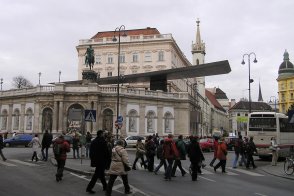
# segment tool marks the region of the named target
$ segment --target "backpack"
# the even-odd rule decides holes
[[[62,151],[62,144],[60,144],[54,143],[53,148],[53,152],[55,156],[57,156],[61,155]]]

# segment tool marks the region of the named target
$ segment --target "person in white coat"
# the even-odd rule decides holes
[[[32,146],[33,154],[31,159],[32,159],[33,162],[34,158],[35,158],[36,163],[39,159],[38,158],[38,150],[40,149],[41,145],[40,140],[39,142],[38,134],[35,134],[35,136],[31,141],[29,144],[29,146]]]
[[[124,142],[123,140],[118,140],[117,142],[117,146],[115,146],[112,150],[112,156],[111,161],[110,168],[108,172],[110,176],[107,187],[106,192],[106,196],[110,196],[111,194],[113,185],[118,175],[119,176],[122,178],[125,190],[125,194],[131,194],[130,187],[128,182],[128,178],[127,171],[125,171],[125,169],[124,164],[130,167],[129,158],[128,160],[128,155],[127,151],[123,148]]]

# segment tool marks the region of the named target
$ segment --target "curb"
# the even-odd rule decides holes
[[[294,180],[294,178],[289,177],[276,174],[269,172],[265,169],[261,168],[260,169],[266,173],[271,175],[274,176],[286,179],[290,180]]]
[[[76,173],[87,176],[92,176],[93,174],[93,172],[83,171],[76,169],[75,169],[65,166],[64,169],[65,170]],[[50,160],[51,164],[56,167],[57,167],[56,160],[55,162],[54,158],[51,157]]]

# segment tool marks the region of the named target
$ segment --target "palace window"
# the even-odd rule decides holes
[[[96,55],[95,58],[95,63],[97,64],[101,64],[101,55]]]
[[[18,109],[15,109],[13,116],[13,130],[19,130],[19,124],[20,120],[19,122],[20,114],[20,113]]]
[[[125,54],[121,54],[120,57],[120,63],[125,63]]]
[[[151,62],[152,61],[151,52],[145,52],[145,62]]]
[[[113,64],[113,55],[111,54],[109,54],[107,59],[108,59],[107,63],[109,64]]]
[[[110,77],[112,76],[112,72],[107,72],[107,76]]]
[[[159,51],[158,54],[158,61],[164,61],[164,51]]]
[[[137,53],[133,53],[133,61],[131,62],[138,62],[138,54]]]

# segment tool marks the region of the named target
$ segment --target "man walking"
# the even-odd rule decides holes
[[[248,170],[251,162],[252,165],[254,170],[256,167],[256,166],[254,162],[253,155],[255,151],[257,154],[257,150],[255,145],[253,141],[253,137],[250,137],[249,141],[246,145],[246,146],[247,162],[246,167]]]
[[[186,160],[186,148],[185,144],[183,140],[183,136],[179,134],[178,139],[176,142],[176,147],[179,153],[179,157],[176,159],[175,160],[172,170],[172,177],[176,177],[175,174],[177,168],[178,166],[181,172],[182,176],[185,176],[186,172],[182,167],[181,160]]]
[[[0,154],[4,162],[5,161],[7,160],[3,154],[2,150],[4,147],[3,138],[1,133],[0,136]]]
[[[97,133],[97,137],[92,141],[90,147],[90,151],[91,167],[95,167],[95,171],[90,182],[89,183],[86,189],[86,192],[93,194],[96,192],[92,190],[98,178],[99,178],[103,186],[103,191],[106,191],[107,185],[105,178],[105,170],[110,161],[111,157],[111,156],[108,149],[107,143],[104,137],[104,132],[100,129]]]
[[[168,138],[164,139],[163,150],[163,155],[165,159],[166,159],[168,164],[167,168],[165,172],[165,180],[171,180],[172,168],[173,163],[176,158],[177,158],[179,154],[175,145],[175,142],[173,140],[173,135],[169,133]]]
[[[51,133],[48,133],[48,130],[46,130],[43,137],[42,141],[41,145],[42,143],[42,148],[41,150],[43,159],[41,160],[46,161],[48,160],[48,150],[52,142],[52,140],[53,138]],[[44,152],[45,149],[45,154]]]
[[[197,181],[197,174],[199,170],[201,162],[204,158],[202,151],[198,142],[196,138],[192,136],[190,138],[190,143],[187,149],[188,156],[190,160],[191,164],[190,166],[192,171],[191,175],[192,177],[192,181]]]
[[[241,159],[239,163],[242,164],[243,162],[245,166],[246,164],[243,154],[242,156],[242,154],[244,150],[243,149],[243,144],[244,146],[243,142],[242,135],[239,135],[238,139],[236,140],[234,145],[235,157],[233,163],[233,168],[237,168],[237,165],[239,157],[241,154]]]
[[[67,156],[67,154],[66,153],[70,151],[70,147],[69,143],[65,140],[63,135],[60,135],[59,138],[56,139],[53,145],[53,151],[55,158],[57,162],[57,167],[56,180],[57,182],[61,181],[63,176],[63,172]]]

